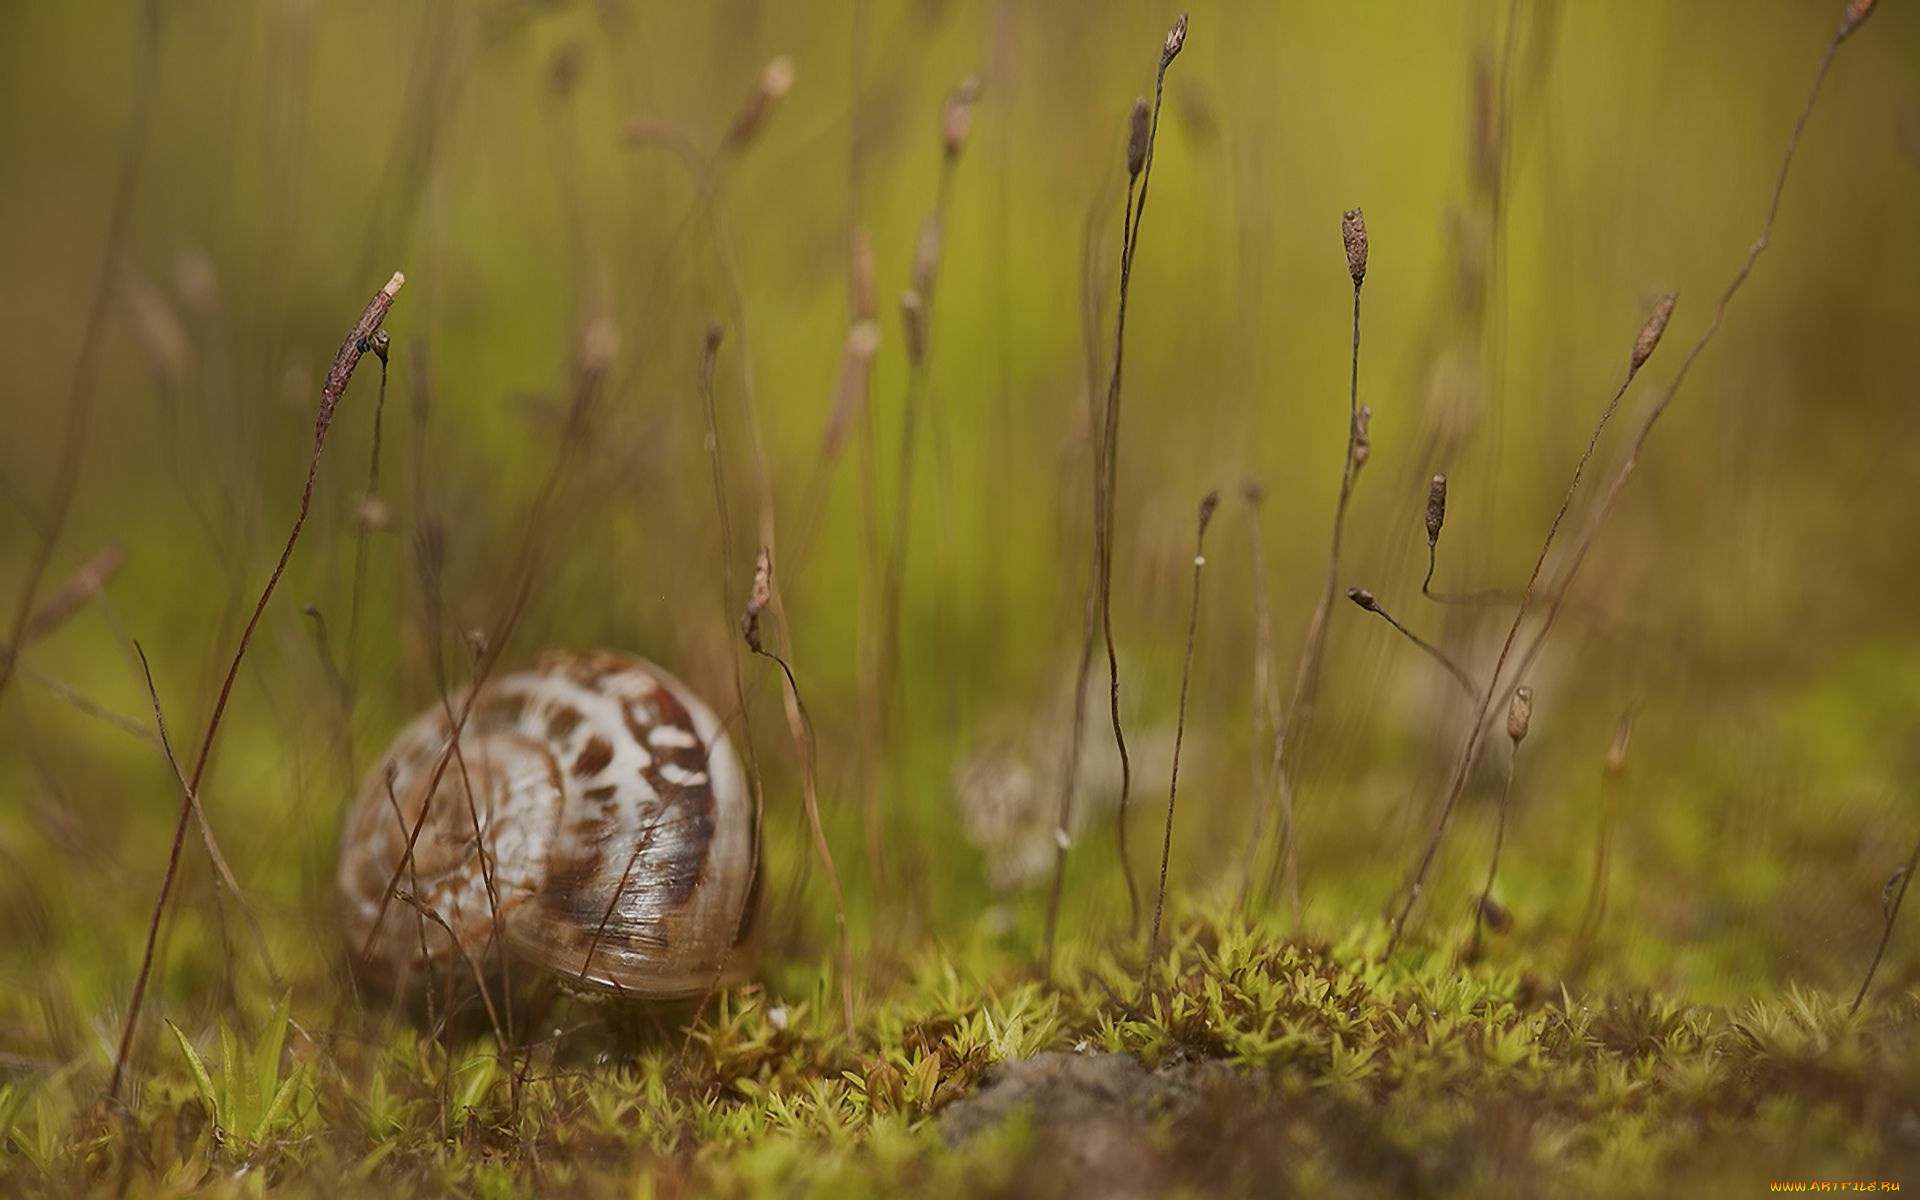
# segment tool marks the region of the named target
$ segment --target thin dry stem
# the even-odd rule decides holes
[[[1869,991],[1888,947],[1893,931],[1916,869],[1920,869],[1920,842],[1917,842],[1903,869],[1890,905],[1886,907],[1882,933],[1859,989],[1849,1009],[1850,1015],[1858,1012]]]
[[[149,662],[143,648],[136,640],[134,647],[149,700],[160,747],[182,789],[185,802],[191,807],[209,857],[219,879],[232,895],[249,927],[274,989],[283,990],[284,982],[276,967],[262,928],[221,850],[206,818],[196,791],[185,775],[172,746]]]
[[[1517,769],[1519,743],[1515,742],[1509,757],[1499,806],[1495,839],[1484,884],[1474,910],[1474,927],[1468,954],[1469,959],[1477,956],[1481,947],[1484,918],[1491,900],[1510,815],[1512,787]]]
[[[717,356],[725,331],[716,324],[706,334],[697,377],[705,429],[721,548],[721,612],[730,625],[734,588],[733,534],[719,436],[714,387]],[[755,746],[739,645],[729,635],[726,639],[737,713],[739,714],[754,806],[753,830],[749,878],[756,881],[744,896],[736,928],[744,931],[749,921],[760,872],[765,801],[761,771]],[[715,974],[713,988],[717,988],[727,966],[724,958]]]
[[[1327,574],[1308,627],[1291,698],[1275,753],[1276,774],[1285,806],[1292,808],[1291,770],[1285,756],[1307,726],[1316,701],[1329,620],[1338,581],[1344,522],[1358,472],[1356,453],[1360,435],[1360,408],[1358,402],[1358,359],[1361,335],[1361,294],[1366,260],[1364,232],[1356,246],[1352,230],[1343,222],[1343,238],[1346,244],[1352,281],[1352,325],[1348,437],[1343,458],[1341,481],[1334,517]],[[1285,861],[1290,864],[1293,854],[1290,837],[1276,851],[1272,873],[1277,874]]]
[[[909,353],[909,372],[904,398],[899,470],[897,474],[892,545],[887,560],[883,599],[883,634],[879,694],[890,697],[899,682],[901,604],[910,534],[914,471],[920,417],[929,397],[929,341],[936,276],[960,145],[950,139],[939,170],[935,203],[920,232],[911,287],[903,298],[903,321]],[[956,100],[948,98],[949,112]]]
[[[1094,568],[1091,593],[1097,601],[1109,668],[1110,718],[1121,765],[1120,799],[1116,816],[1116,844],[1129,901],[1129,929],[1138,932],[1139,896],[1127,847],[1126,828],[1131,786],[1131,762],[1120,717],[1119,676],[1111,620],[1112,528],[1117,480],[1117,446],[1126,317],[1134,254],[1147,197],[1166,71],[1183,44],[1188,20],[1184,13],[1166,35],[1158,61],[1154,100],[1142,147],[1137,153],[1132,144],[1139,139],[1137,116],[1130,115],[1128,160],[1129,176],[1123,218],[1122,249],[1111,368],[1102,419],[1091,422],[1094,436]],[[1074,732],[1056,831],[1058,848],[1047,913],[1043,963],[1050,974],[1064,883],[1074,787],[1077,783],[1078,745],[1084,715],[1083,698],[1091,667],[1092,624],[1086,623],[1079,669],[1076,676]],[[1083,295],[1083,307],[1092,309],[1091,295]]]
[[[1480,949],[1483,923],[1494,903],[1492,893],[1511,810],[1511,797],[1519,749],[1527,734],[1531,719],[1533,702],[1531,688],[1523,686],[1516,691],[1509,709],[1507,724],[1511,747],[1498,813],[1496,836],[1483,889],[1474,907],[1475,924],[1468,953],[1469,958],[1477,957]]]
[[[1762,230],[1722,294],[1707,325],[1684,358],[1676,374],[1645,416],[1631,447],[1554,590],[1547,614],[1522,661],[1522,671],[1531,662],[1555,621],[1566,594],[1632,472],[1649,435],[1674,398],[1699,357],[1721,327],[1727,308],[1768,246],[1797,148],[1842,41],[1858,22],[1842,25],[1830,39],[1791,133],[1773,185]],[[1454,772],[1436,826],[1407,889],[1404,902],[1393,924],[1386,951],[1389,955],[1396,946],[1475,763],[1484,738],[1486,716],[1501,688],[1502,672],[1511,653],[1551,543],[1600,434],[1645,357],[1637,345],[1625,380],[1609,405],[1575,471],[1567,496],[1554,520],[1505,641]]]
[[[1576,466],[1561,505],[1556,512],[1522,593],[1519,605],[1495,664],[1490,681],[1480,697],[1468,736],[1466,747],[1459,759],[1437,821],[1417,867],[1406,884],[1404,901],[1392,924],[1386,952],[1391,953],[1403,931],[1406,920],[1419,895],[1457,805],[1484,738],[1486,719],[1495,701],[1503,671],[1529,607],[1540,576],[1558,530],[1570,508],[1585,469],[1635,373],[1630,369],[1606,406]]]
[[[1127,822],[1130,803],[1132,765],[1120,714],[1120,684],[1112,618],[1112,568],[1114,551],[1125,325],[1133,266],[1149,191],[1166,71],[1183,44],[1188,20],[1184,13],[1167,33],[1159,60],[1152,110],[1140,163],[1137,197],[1129,180],[1129,210],[1123,222],[1123,246],[1115,325],[1113,356],[1106,402],[1102,448],[1104,488],[1096,498],[1099,505],[1096,533],[1100,556],[1100,596],[1101,624],[1109,672],[1110,721],[1121,766],[1120,792],[1115,821],[1117,850],[1129,900],[1129,930],[1138,932],[1140,901],[1127,844]]]
[[[313,447],[296,515],[281,553],[245,625],[225,675],[187,783],[159,893],[156,898],[140,966],[136,978],[108,1086],[108,1098],[116,1101],[155,955],[160,923],[175,879],[187,829],[213,745],[242,662],[253,635],[293,553],[308,514],[325,439],[336,408],[362,356],[371,348],[371,338],[380,328],[405,280],[398,271],[365,307],[336,354],[323,386],[315,427]]]
[[[1380,617],[1430,658],[1444,668],[1460,686],[1470,700],[1478,696],[1479,688],[1464,670],[1442,651],[1416,634],[1381,606],[1371,592],[1364,588],[1350,587],[1347,594],[1357,606]]]
[[[799,713],[800,727],[794,731],[795,748],[801,759],[804,803],[810,830],[834,899],[838,937],[838,972],[841,986],[843,1015],[849,1037],[855,1030],[853,1006],[850,936],[843,888],[824,829],[818,803],[816,758],[817,741],[812,720],[802,699],[795,675],[787,661],[779,654],[764,647],[761,631],[761,614],[777,602],[778,590],[774,580],[770,547],[762,546],[756,567],[754,591],[742,620],[743,639],[754,654],[771,659],[782,671],[793,707]]]
[[[108,543],[99,549],[71,574],[68,578],[33,614],[22,633],[21,645],[28,645],[53,633],[83,606],[96,597],[125,562],[125,553],[118,544]]]
[[[1158,883],[1141,989],[1143,996],[1148,992],[1156,970],[1167,887],[1177,794],[1178,776],[1200,609],[1202,571],[1205,565],[1204,548],[1205,535],[1218,502],[1218,494],[1210,491],[1200,504],[1193,565],[1192,595],[1171,763],[1168,806],[1165,821]]]
[[[23,651],[29,620],[35,609],[37,593],[69,515],[77,488],[89,436],[99,353],[133,210],[133,201],[147,138],[159,40],[159,6],[151,0],[142,7],[130,115],[119,152],[105,238],[65,407],[66,421],[57,457],[51,497],[35,525],[36,535],[5,643]],[[13,675],[19,654],[0,655],[0,699]]]
[[[1242,876],[1235,907],[1243,911],[1249,900],[1257,866],[1257,858],[1277,791],[1281,802],[1283,874],[1293,921],[1297,927],[1301,917],[1295,849],[1291,792],[1278,789],[1283,719],[1278,690],[1278,678],[1274,671],[1269,594],[1267,588],[1263,538],[1259,515],[1263,495],[1258,484],[1249,479],[1242,487],[1246,501],[1255,626],[1255,650],[1250,748],[1250,775],[1256,790],[1253,818],[1242,866]],[[1262,759],[1262,719],[1270,754]]]
[[[1621,716],[1604,764],[1601,795],[1601,808],[1595,839],[1594,858],[1588,892],[1576,930],[1571,958],[1576,972],[1584,965],[1604,919],[1610,882],[1612,837],[1620,804],[1620,793],[1625,787],[1625,759],[1632,728],[1632,715],[1630,711]]]

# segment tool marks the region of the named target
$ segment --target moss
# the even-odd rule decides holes
[[[331,1193],[339,1183],[368,1194],[759,1195],[801,1189],[826,1195],[1074,1191],[1049,1146],[1061,1122],[1039,1110],[948,1145],[941,1115],[993,1065],[1047,1051],[1136,1055],[1155,1081],[1209,1063],[1208,1083],[1148,1112],[1124,1105],[1150,1180],[1234,1191],[1255,1178],[1357,1193],[1536,1194],[1547,1185],[1629,1195],[1716,1160],[1730,1178],[1805,1177],[1815,1163],[1847,1177],[1894,1178],[1920,1154],[1920,992],[1851,1018],[1842,998],[1801,990],[1732,1010],[1682,1004],[1647,993],[1577,996],[1540,985],[1524,963],[1457,965],[1418,947],[1383,965],[1378,928],[1360,928],[1338,945],[1297,941],[1218,919],[1182,923],[1155,991],[1141,994],[1134,961],[1100,952],[1050,986],[1021,976],[1017,963],[925,957],[864,1002],[850,1036],[819,981],[810,1000],[782,1001],[758,986],[719,995],[682,1030],[616,1032],[575,1003],[558,1008],[594,1029],[501,1056],[488,1036],[447,1046],[406,1023],[321,1033],[296,1003],[245,1029],[178,1030],[132,1117],[110,1120],[77,1104],[72,1069],[29,1076],[0,1088],[4,1190],[30,1195],[105,1187],[124,1178],[132,1197],[197,1186],[217,1195]]]

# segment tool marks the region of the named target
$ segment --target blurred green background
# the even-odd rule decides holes
[[[126,555],[103,595],[26,650],[0,720],[0,1053],[57,1060],[116,1028],[179,796],[156,748],[73,708],[46,681],[147,724],[132,640],[148,652],[176,743],[197,742],[234,642],[293,515],[324,367],[368,295],[400,268],[379,493],[392,519],[370,535],[361,624],[348,622],[379,375],[364,362],[332,430],[306,535],[248,657],[204,793],[208,814],[273,943],[314,988],[337,969],[332,873],[342,811],[387,737],[436,695],[415,553],[423,528],[444,539],[445,662],[461,678],[460,636],[496,612],[530,501],[557,456],[582,331],[610,320],[619,351],[585,443],[564,453],[566,484],[508,665],[555,645],[625,647],[664,663],[721,706],[763,499],[748,404],[764,430],[794,664],[819,730],[822,796],[872,987],[893,957],[938,938],[1036,952],[1045,889],[992,887],[1003,846],[973,845],[961,805],[981,770],[1017,775],[1051,821],[1087,564],[1089,338],[1105,380],[1129,104],[1150,86],[1168,9],[1137,3],[177,3],[8,3],[0,23],[0,585],[11,612],[54,481],[86,314],[102,269],[108,286],[81,482],[41,597],[109,543]],[[1372,236],[1359,376],[1375,446],[1350,512],[1343,576],[1483,676],[1507,627],[1506,609],[1439,609],[1419,599],[1427,477],[1453,479],[1437,583],[1449,590],[1518,586],[1652,300],[1677,289],[1680,309],[1588,479],[1608,479],[1641,407],[1670,376],[1760,227],[1779,157],[1839,8],[1829,3],[1199,4],[1168,85],[1130,308],[1114,581],[1125,712],[1142,749],[1132,836],[1142,876],[1157,845],[1186,623],[1194,504],[1211,487],[1227,498],[1210,536],[1172,882],[1184,904],[1234,896],[1252,812],[1253,581],[1242,480],[1261,484],[1277,675],[1289,684],[1322,577],[1345,432],[1350,300],[1338,215],[1362,205]],[[1812,120],[1767,254],[1653,441],[1531,680],[1538,697],[1501,884],[1520,946],[1556,946],[1580,915],[1599,821],[1602,760],[1622,712],[1636,714],[1599,973],[1712,1001],[1856,980],[1880,930],[1880,889],[1920,832],[1920,641],[1911,618],[1920,434],[1920,13],[1894,3],[1845,49]],[[1344,601],[1335,607],[1320,712],[1295,756],[1306,925],[1327,934],[1377,914],[1425,839],[1467,714],[1443,673]],[[941,184],[943,107],[964,77],[981,85],[945,214],[910,516],[898,692],[868,692],[910,376],[896,303]],[[826,892],[809,873],[796,769],[771,676],[753,668],[758,751],[769,766],[767,972],[821,959],[833,933]],[[849,321],[849,242],[861,228],[874,248],[881,333],[868,410],[836,462],[822,457]],[[203,857],[193,844],[155,995],[161,1011],[202,1001],[226,962]],[[1091,794],[1062,916],[1067,938],[1107,938],[1127,920],[1101,795]],[[1497,776],[1476,782],[1429,890],[1428,930],[1456,926],[1486,861]],[[779,55],[796,81],[717,176],[627,136],[636,116],[708,154]],[[715,393],[740,579],[726,599],[696,370],[710,324],[726,325]],[[133,162],[129,221],[117,247],[106,238],[116,173]],[[1112,754],[1095,704],[1085,768],[1104,789]],[[1912,980],[1917,957],[1896,942],[1889,978]]]

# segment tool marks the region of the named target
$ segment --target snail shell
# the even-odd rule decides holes
[[[676,679],[644,660],[617,653],[552,653],[528,670],[488,680],[475,698],[454,754],[447,754],[452,715],[463,711],[463,697],[425,711],[402,731],[370,774],[347,820],[338,875],[351,951],[376,972],[398,980],[455,955],[485,961],[502,939],[509,953],[554,971],[566,981],[650,998],[697,994],[714,986],[731,966],[754,899],[756,818],[739,763],[713,712]]]

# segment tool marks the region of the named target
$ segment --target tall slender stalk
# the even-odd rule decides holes
[[[887,561],[883,600],[883,635],[879,694],[890,698],[898,683],[900,656],[900,614],[910,531],[919,419],[929,400],[930,334],[934,293],[956,166],[970,129],[972,108],[978,96],[978,81],[968,78],[948,96],[942,130],[942,154],[934,206],[923,223],[917,243],[910,288],[900,299],[909,367],[903,406],[899,469],[897,473],[892,546]]]
[[[1361,293],[1367,267],[1369,240],[1361,208],[1342,213],[1342,238],[1352,284],[1352,326],[1348,434],[1332,531],[1327,574],[1309,625],[1298,667],[1295,686],[1275,752],[1277,783],[1289,808],[1292,803],[1290,768],[1285,756],[1305,730],[1316,702],[1329,620],[1338,581],[1345,518],[1355,482],[1368,454],[1364,420],[1370,412],[1358,404],[1358,363],[1361,335]],[[1272,874],[1293,873],[1292,837],[1284,837],[1276,851]]]
[[[280,555],[244,627],[226,673],[186,784],[161,887],[153,908],[144,949],[111,1072],[107,1097],[116,1101],[155,955],[160,923],[176,877],[187,827],[197,806],[202,780],[224,712],[252,637],[289,562],[308,515],[324,443],[336,409],[362,356],[372,349],[372,343],[406,278],[398,271],[364,308],[337,352],[323,385],[308,468],[295,519]]]
[[[1164,827],[1158,885],[1141,988],[1143,996],[1149,989],[1157,964],[1168,878],[1177,793],[1178,776],[1200,609],[1202,571],[1205,565],[1204,542],[1207,530],[1218,503],[1218,492],[1208,492],[1199,507],[1193,571],[1192,595],[1170,772],[1169,797]]]
[[[714,379],[717,357],[723,335],[721,326],[711,326],[706,335],[697,377],[705,427],[721,549],[721,611],[730,613],[734,595],[734,566],[731,521],[718,430],[717,408],[714,396]],[[748,890],[739,919],[739,928],[744,931],[750,921],[758,886],[764,822],[764,793],[738,645],[729,635],[727,642],[736,706],[740,716],[745,753],[754,800],[754,814],[750,876],[755,882]],[[723,963],[715,978],[716,987],[725,968]]]
[[[1264,545],[1259,516],[1263,493],[1256,481],[1248,480],[1243,485],[1243,495],[1246,500],[1255,628],[1255,645],[1250,746],[1250,776],[1255,788],[1254,814],[1244,854],[1235,908],[1244,911],[1251,894],[1260,846],[1264,844],[1267,825],[1277,792],[1281,811],[1281,853],[1292,918],[1297,926],[1301,915],[1297,877],[1291,792],[1279,789],[1279,765],[1283,722],[1274,670],[1269,596],[1266,580]],[[1263,729],[1271,749],[1263,747]]]
[[[1523,685],[1516,691],[1510,704],[1507,724],[1511,747],[1498,813],[1496,836],[1484,885],[1474,909],[1475,922],[1468,957],[1477,955],[1480,947],[1482,927],[1493,903],[1492,894],[1510,815],[1512,790],[1517,767],[1518,752],[1529,730],[1533,706],[1532,689]]]
[[[1111,723],[1121,764],[1121,789],[1116,821],[1117,849],[1129,898],[1130,930],[1138,931],[1139,897],[1127,848],[1126,829],[1131,783],[1131,762],[1120,717],[1118,668],[1112,629],[1111,594],[1114,500],[1117,484],[1117,444],[1127,305],[1138,234],[1146,203],[1166,71],[1183,47],[1189,18],[1183,13],[1167,32],[1160,51],[1153,104],[1137,98],[1131,113],[1127,157],[1129,179],[1123,219],[1123,235],[1112,361],[1094,464],[1094,545],[1096,593],[1108,660]],[[1056,834],[1058,848],[1046,922],[1044,962],[1050,972],[1057,928],[1069,839],[1076,744],[1063,791]],[[1086,631],[1076,685],[1076,707],[1085,689],[1091,664],[1091,622]]]
[[[804,705],[792,667],[781,655],[764,647],[760,620],[777,597],[770,549],[763,545],[757,558],[752,589],[741,623],[742,636],[752,653],[772,660],[781,669],[792,705],[800,714],[800,725],[794,739],[801,761],[803,790],[806,814],[817,852],[828,879],[834,901],[838,934],[838,969],[844,1020],[849,1037],[854,1031],[850,936],[843,888],[824,829],[818,803],[817,782],[817,741],[811,717]]]
[[[1632,728],[1630,711],[1621,716],[1604,762],[1600,812],[1595,836],[1594,857],[1588,893],[1576,931],[1572,959],[1574,974],[1583,967],[1603,921],[1608,896],[1613,832],[1618,814],[1620,795],[1625,786],[1624,772]]]
[[[1100,548],[1098,537],[1091,540],[1082,611],[1081,648],[1075,673],[1070,726],[1062,774],[1061,797],[1054,833],[1057,850],[1056,868],[1050,890],[1043,957],[1043,972],[1051,972],[1058,913],[1064,885],[1065,853],[1071,842],[1073,801],[1078,785],[1088,705],[1087,693],[1097,628]],[[1094,510],[1096,521],[1104,503],[1103,429],[1095,401],[1102,384],[1101,327],[1097,229],[1104,199],[1090,205],[1083,224],[1080,284],[1082,348],[1085,374],[1085,416],[1093,460]]]
[[[1905,865],[1883,891],[1883,896],[1890,896],[1890,903],[1885,904],[1883,929],[1874,954],[1858,991],[1849,1008],[1850,1015],[1858,1011],[1869,991],[1890,942],[1893,930],[1916,870],[1920,868],[1920,842],[1917,842]]]

